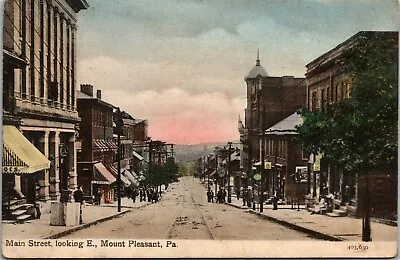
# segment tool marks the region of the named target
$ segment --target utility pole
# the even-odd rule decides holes
[[[117,152],[117,169],[118,173],[117,184],[118,207],[118,212],[121,212],[121,166],[120,162],[121,158],[121,143],[120,136],[121,138],[122,125],[121,112],[119,106],[117,109],[117,143],[118,147]]]
[[[266,174],[265,171],[265,106],[263,106],[262,123],[262,130],[261,153],[261,161],[260,159],[262,169],[261,170],[260,190],[261,191],[260,198],[260,212],[263,212],[264,194],[264,179]]]
[[[216,150],[215,157],[215,172],[214,177],[215,175],[215,195],[217,195],[217,191],[218,177],[218,157],[217,152]]]
[[[228,203],[231,203],[231,196],[230,179],[230,175],[231,175],[230,173],[231,169],[230,171],[231,165],[231,150],[232,142],[228,142],[229,147],[228,158],[228,172],[227,170],[228,176]]]

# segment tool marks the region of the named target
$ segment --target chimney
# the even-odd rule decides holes
[[[92,97],[93,97],[93,85],[87,84],[81,84],[81,92]]]
[[[96,97],[99,99],[101,99],[101,90],[97,90]]]

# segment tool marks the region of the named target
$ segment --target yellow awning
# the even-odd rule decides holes
[[[50,168],[50,162],[32,143],[28,141],[25,137],[15,126],[7,125],[3,125],[3,144],[2,167],[2,173],[11,173],[20,174],[33,173],[42,170]]]

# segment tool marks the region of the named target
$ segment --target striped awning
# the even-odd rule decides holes
[[[133,157],[134,156],[140,161],[144,160],[144,158],[139,154],[135,151],[131,152],[133,153]]]
[[[121,169],[121,180],[125,187],[128,186],[130,186],[132,184],[130,180],[125,176],[122,174],[123,172]],[[110,171],[117,180],[118,178],[118,173],[117,169],[113,166],[110,166]]]
[[[109,148],[113,150],[117,150],[118,148],[116,144],[111,140],[106,140],[104,141],[105,143],[108,147]]]
[[[108,150],[108,147],[100,140],[93,140],[92,142],[93,150],[106,151]]]
[[[7,125],[3,125],[2,129],[3,131],[3,144],[2,167],[2,172],[5,173],[24,174],[28,174],[36,172],[42,170],[50,168],[50,162],[32,143],[28,141],[25,137],[15,126]]]
[[[134,186],[139,186],[139,182],[132,174],[132,173],[127,170],[126,169],[123,173],[129,180],[132,184]]]
[[[100,162],[94,164],[94,175],[92,183],[97,184],[102,184],[109,185],[115,182],[116,180],[116,179],[110,171]]]

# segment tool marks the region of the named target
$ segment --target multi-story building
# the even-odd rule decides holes
[[[307,184],[308,176],[308,155],[302,152],[301,145],[296,141],[297,131],[296,126],[301,125],[303,121],[300,115],[296,112],[266,130],[263,137],[263,149],[265,149],[265,159],[271,167],[268,171],[265,181],[267,194],[272,194],[276,191],[279,198],[289,202],[297,203],[299,201],[303,202],[308,188]],[[297,172],[299,175],[295,176]]]
[[[25,195],[28,201],[32,201],[36,199],[35,191],[38,190],[38,201],[47,202],[51,200],[68,200],[68,190],[75,189],[77,184],[75,132],[79,121],[76,103],[76,89],[77,67],[76,62],[77,12],[88,8],[88,3],[84,0],[60,0],[56,1],[28,0],[6,0],[4,4],[3,29],[3,52],[4,56],[3,79],[3,114],[5,118],[4,124],[16,122],[24,136],[31,143],[50,161],[50,167],[39,167],[29,170],[33,175],[12,176],[11,184]],[[17,151],[9,150],[10,154],[18,161],[35,155],[29,153],[22,155]],[[3,141],[10,136],[5,132]],[[21,136],[16,142],[23,142]],[[3,165],[9,165],[3,159]]]
[[[383,32],[361,31],[306,65],[307,69],[306,78],[307,87],[308,107],[309,111],[315,111],[349,98],[352,80],[348,75],[343,73],[337,61],[343,57],[346,51],[354,45],[360,39],[371,39],[378,34],[382,40],[391,40],[394,44],[393,48],[398,49],[398,32]],[[321,188],[326,187],[335,197],[335,203],[337,207],[344,204],[348,213],[358,215],[360,209],[358,201],[360,190],[358,187],[360,179],[364,177],[354,173],[346,172],[344,168],[325,162],[323,156],[320,162],[314,159],[322,156],[320,155],[311,155],[311,162],[318,165],[312,175],[313,184],[311,184],[313,196],[317,198],[320,193]],[[397,167],[386,168],[382,166],[380,170],[375,170],[370,176],[372,189],[374,194],[372,201],[373,214],[378,214],[383,211],[390,212],[396,212],[397,198],[397,174],[385,174],[397,171]],[[393,60],[397,60],[397,50],[396,55]]]
[[[252,172],[253,164],[261,159],[261,140],[262,132],[290,115],[297,110],[306,104],[306,88],[304,78],[296,78],[292,76],[287,76],[279,77],[269,76],[265,70],[260,64],[260,58],[257,56],[256,64],[245,78],[247,90],[247,106],[245,110],[245,126],[239,121],[240,140],[242,144],[241,159],[241,166],[246,174],[243,180],[243,186],[247,186],[251,183],[249,181],[252,176]]]
[[[114,194],[113,190],[116,179],[114,175],[110,172],[110,168],[116,159],[117,147],[113,140],[113,112],[114,106],[106,102],[101,99],[101,90],[97,90],[95,97],[93,94],[93,86],[88,84],[81,85],[81,90],[77,94],[77,103],[79,116],[81,119],[79,131],[77,155],[78,159],[78,184],[82,186],[86,198],[90,201],[94,193],[99,189],[101,190],[101,201],[106,203],[114,201]]]

